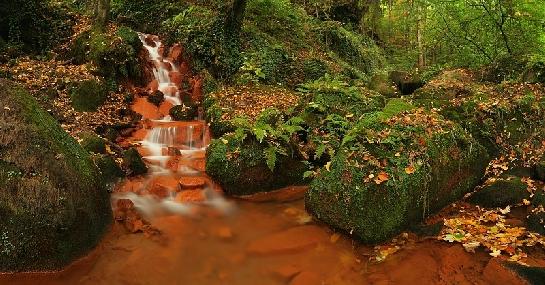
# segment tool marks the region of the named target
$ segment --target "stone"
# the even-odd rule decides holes
[[[184,190],[177,194],[176,198],[174,199],[178,202],[183,203],[191,202],[193,203],[204,202],[206,199],[202,190]]]
[[[469,202],[482,206],[491,208],[496,207],[504,207],[522,202],[525,199],[530,199],[530,194],[527,189],[528,185],[523,182],[520,177],[510,176],[502,176],[493,182],[485,186],[469,198]]]
[[[248,245],[247,250],[250,253],[261,255],[272,255],[299,252],[311,249],[321,242],[328,241],[329,235],[324,230],[317,226],[311,225],[304,226],[299,226],[280,232],[269,235],[253,241]]]
[[[305,271],[304,271],[295,276],[295,278],[288,284],[293,285],[319,285],[323,282],[322,281],[319,276],[319,275],[313,272]]]
[[[483,279],[488,282],[492,285],[513,285],[528,284],[524,279],[519,276],[516,272],[508,268],[502,263],[500,259],[492,257],[484,269],[483,274]]]
[[[283,265],[279,267],[272,269],[271,272],[273,275],[284,281],[286,281],[292,278],[301,272],[301,268],[299,266],[292,264],[288,264],[290,265]]]
[[[182,188],[195,188],[204,186],[206,184],[206,180],[204,177],[196,176],[186,176],[188,177],[183,177],[179,179],[179,183]]]

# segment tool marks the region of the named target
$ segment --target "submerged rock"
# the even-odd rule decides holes
[[[367,114],[345,137],[342,148],[336,154],[330,163],[323,168],[311,184],[311,188],[306,197],[306,208],[318,218],[334,227],[352,234],[364,242],[371,243],[380,242],[393,236],[411,225],[417,224],[427,215],[437,211],[472,190],[480,181],[489,160],[485,149],[457,124],[445,120],[435,113],[425,112],[421,109],[406,111],[407,108],[395,108],[391,106],[386,111]]]
[[[8,80],[0,80],[0,109],[2,113],[0,124],[0,203],[0,271],[57,270],[84,254],[96,245],[111,222],[111,209],[107,191],[103,184],[98,170],[86,151],[72,138],[62,130],[56,121],[46,112],[40,109],[34,99],[24,90]]]

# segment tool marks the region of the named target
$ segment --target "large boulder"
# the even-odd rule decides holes
[[[355,128],[346,134],[341,148],[318,174],[312,183],[306,198],[306,208],[319,219],[368,243],[380,242],[393,236],[409,226],[417,224],[427,215],[435,212],[469,192],[480,182],[488,161],[488,156],[484,148],[456,123],[445,120],[437,114],[419,109],[407,110],[407,105],[402,109],[399,102],[394,106],[390,106],[383,111],[365,115],[358,123]]]
[[[0,129],[0,271],[47,270],[59,269],[86,253],[97,244],[111,222],[111,211],[108,193],[101,180],[99,172],[87,153],[77,142],[61,129],[57,122],[46,112],[39,108],[35,100],[24,90],[10,81],[0,79],[0,110],[1,114]]]
[[[530,199],[530,192],[527,190],[528,186],[521,178],[508,175],[504,175],[489,182],[477,192],[472,195],[469,200],[472,203],[485,207],[504,207],[520,203],[525,199]]]

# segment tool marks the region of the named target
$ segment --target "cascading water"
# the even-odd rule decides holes
[[[140,144],[139,150],[149,168],[149,174],[133,187],[121,186],[122,192],[114,196],[114,203],[120,199],[129,199],[145,218],[150,218],[161,213],[172,214],[190,214],[188,201],[211,206],[226,211],[231,207],[218,192],[218,187],[204,174],[204,153],[209,140],[208,129],[200,114],[194,121],[181,122],[172,120],[167,114],[162,118],[151,120],[144,124],[149,130]],[[142,34],[138,35],[149,55],[149,60],[152,64],[152,73],[157,84],[150,84],[147,91],[150,94],[158,90],[164,94],[165,101],[172,106],[183,104],[180,95],[179,83],[173,82],[172,77],[180,72],[176,62],[172,59],[164,56],[165,48],[157,36]]]

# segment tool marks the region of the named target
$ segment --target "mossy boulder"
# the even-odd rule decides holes
[[[109,80],[124,79],[130,79],[139,83],[142,78],[141,69],[138,58],[138,54],[142,46],[137,33],[129,28],[125,27],[120,27],[114,31],[103,32],[97,29],[93,29],[83,32],[74,40],[70,52],[66,55],[75,61],[75,63],[80,64],[90,62],[94,64],[98,69],[98,73]]]
[[[206,157],[206,171],[214,180],[220,184],[225,192],[230,195],[238,196],[270,191],[275,190],[292,185],[300,185],[305,184],[304,173],[307,169],[304,163],[293,152],[289,152],[284,155],[277,155],[277,159],[273,171],[268,167],[266,153],[268,146],[263,143],[260,143],[254,138],[249,137],[243,140],[239,139],[235,134],[227,134],[220,138],[212,141],[207,150]]]
[[[91,79],[76,84],[70,89],[70,94],[72,105],[76,111],[97,111],[100,106],[106,101],[108,95],[108,91],[105,85],[101,82],[97,80]]]
[[[165,99],[163,92],[157,90],[151,94],[147,97],[147,101],[157,106],[159,106]]]
[[[422,80],[418,74],[409,72],[401,71],[392,71],[389,75],[389,80],[395,84],[403,96],[404,95],[409,95],[413,93],[418,89],[424,86],[425,82]]]
[[[106,152],[106,142],[101,138],[95,134],[93,133],[84,133],[80,135],[81,139],[80,143],[83,148],[88,151],[93,153],[102,154]]]
[[[124,173],[120,167],[115,160],[111,156],[105,155],[97,155],[93,157],[93,158],[96,165],[101,173],[102,181],[107,185],[111,184],[115,182],[120,178],[124,177]]]
[[[312,182],[306,197],[306,208],[319,219],[336,228],[349,233],[366,243],[374,243],[383,241],[397,234],[411,225],[417,225],[428,215],[435,212],[469,192],[480,182],[488,161],[488,156],[484,148],[457,124],[444,119],[436,113],[428,113],[421,109],[405,111],[398,107],[385,109],[398,111],[377,112],[366,115],[345,135],[342,146],[333,157],[330,163],[320,170],[317,176]]]
[[[181,105],[174,106],[170,109],[169,114],[172,118],[173,119],[177,121],[185,121],[194,120],[197,115],[197,107],[193,104],[189,103],[185,103]]]
[[[481,206],[490,208],[497,207],[504,207],[520,203],[525,199],[530,199],[530,194],[527,189],[528,185],[523,182],[520,177],[510,176],[503,176],[495,179],[492,183],[486,185],[475,193],[469,198],[470,202]]]
[[[124,152],[123,163],[123,164],[128,170],[130,175],[141,175],[147,173],[148,169],[142,158],[142,157],[138,151],[134,148],[130,148]]]
[[[0,271],[58,270],[85,254],[97,244],[111,222],[111,210],[108,192],[101,181],[99,172],[88,154],[73,138],[68,135],[48,113],[39,108],[35,100],[23,89],[11,82],[0,79],[0,107],[2,111],[0,125],[0,221]]]

